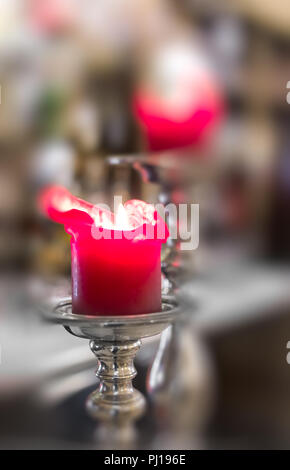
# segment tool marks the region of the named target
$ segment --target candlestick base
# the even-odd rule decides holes
[[[145,409],[145,400],[142,394],[133,387],[132,381],[136,374],[134,363],[134,358],[141,345],[141,339],[159,334],[177,318],[180,312],[177,302],[173,296],[162,296],[162,311],[149,314],[121,316],[92,316],[72,314],[71,298],[65,298],[55,306],[48,304],[42,310],[46,319],[52,322],[62,324],[68,332],[76,336],[90,340],[90,347],[98,360],[98,367],[96,374],[100,381],[99,387],[87,399],[87,410],[90,415],[109,427],[116,426],[129,429],[132,422],[141,416]]]

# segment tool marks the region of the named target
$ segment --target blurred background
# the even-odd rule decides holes
[[[1,280],[0,448],[103,448],[95,436],[95,424],[86,416],[83,404],[88,391],[95,387],[94,360],[85,341],[70,337],[61,327],[44,324],[37,309],[38,300],[70,293],[70,239],[63,229],[40,216],[35,203],[39,189],[50,183],[65,185],[71,192],[90,201],[110,203],[114,194],[155,202],[200,203],[200,242],[197,250],[178,253],[178,244],[169,243],[163,255],[164,285],[178,285],[191,304],[186,325],[181,324],[162,338],[163,356],[147,376],[160,338],[145,342],[138,357],[136,386],[148,395],[150,408],[138,424],[137,448],[290,448],[290,367],[287,362],[287,343],[290,338],[290,155],[288,85],[290,78],[290,21],[288,1],[231,0],[0,0],[0,252]],[[153,369],[162,368],[163,382],[157,386]]]

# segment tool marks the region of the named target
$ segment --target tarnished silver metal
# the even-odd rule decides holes
[[[48,304],[42,310],[47,320],[64,326],[67,331],[76,336],[90,340],[90,347],[98,360],[98,368],[96,374],[100,381],[99,387],[87,398],[87,410],[91,416],[111,426],[115,423],[124,427],[128,425],[143,414],[145,407],[145,400],[142,394],[132,386],[132,381],[136,374],[134,363],[134,358],[141,345],[141,339],[159,334],[177,318],[180,312],[176,299],[172,296],[162,296],[162,311],[150,314],[121,316],[94,316],[80,315],[72,313],[71,297],[64,298],[55,306]]]

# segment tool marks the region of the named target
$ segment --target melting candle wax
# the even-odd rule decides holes
[[[44,190],[40,195],[39,202],[41,210],[55,221],[63,224],[66,230],[71,236],[72,309],[74,313],[90,315],[121,315],[149,313],[161,310],[161,264],[160,259],[161,245],[168,238],[168,230],[165,223],[153,206],[142,201],[135,200],[127,201],[124,206],[120,204],[116,214],[77,198],[72,195],[64,188],[55,186]]]

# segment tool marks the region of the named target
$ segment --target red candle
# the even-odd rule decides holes
[[[216,79],[204,56],[192,42],[170,42],[156,49],[148,66],[149,73],[145,74],[135,91],[133,98],[133,111],[143,133],[146,147],[150,151],[160,151],[183,148],[202,148],[208,145],[223,115],[223,100],[221,91]]]
[[[201,95],[198,103],[194,102],[183,118],[179,118],[177,113],[170,115],[163,105],[162,101],[157,98],[141,94],[136,95],[133,105],[135,113],[143,131],[145,136],[145,140],[149,151],[161,151],[180,148],[184,148],[192,146],[201,146],[208,140],[215,126],[220,119],[222,112],[221,104],[218,101],[215,96],[202,100],[203,96]]]
[[[50,218],[64,225],[65,229],[71,236],[72,309],[74,313],[92,315],[118,315],[150,313],[161,310],[161,265],[160,261],[161,243],[166,241],[169,232],[166,225],[153,206],[142,201],[132,200],[126,202],[124,206],[120,205],[117,215],[72,196],[65,188],[57,187],[50,187],[42,192],[40,196],[40,207]]]

